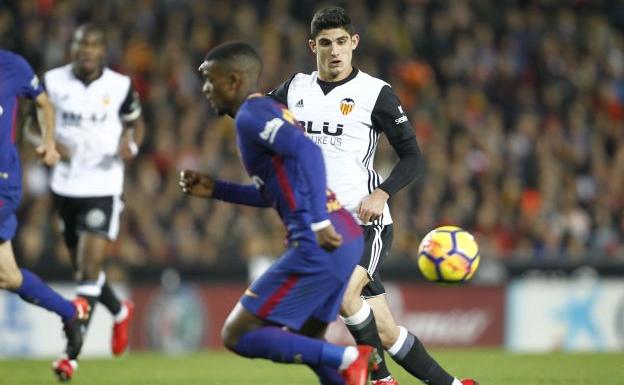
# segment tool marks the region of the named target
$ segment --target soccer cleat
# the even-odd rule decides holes
[[[387,378],[381,379],[371,381],[371,385],[399,385],[398,381],[395,379],[391,377]]]
[[[64,323],[63,330],[67,341],[65,353],[70,360],[75,360],[79,354],[81,350],[83,342],[83,326],[89,315],[89,303],[83,298],[78,298],[72,301],[76,309],[76,316],[72,319]]]
[[[460,381],[464,385],[478,385],[480,384],[476,381],[472,379],[464,379]]]
[[[366,385],[368,382],[369,370],[374,369],[378,366],[376,363],[376,358],[377,354],[375,349],[373,347],[366,345],[357,345],[358,353],[358,358],[354,361],[345,369],[340,372],[341,376],[345,379],[345,385]]]
[[[64,382],[70,381],[74,373],[77,369],[78,365],[76,360],[71,360],[65,357],[63,357],[56,360],[52,363],[52,368],[59,381]]]
[[[133,302],[127,300],[122,302],[124,303],[121,305],[127,309],[127,314],[125,318],[120,321],[116,321],[113,326],[113,331],[112,335],[111,344],[112,353],[116,356],[122,355],[126,350],[128,345],[129,339],[129,328],[130,322],[133,316],[134,308]]]

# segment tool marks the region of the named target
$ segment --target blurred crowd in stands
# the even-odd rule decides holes
[[[594,262],[624,263],[624,6],[617,2],[601,1],[540,2],[480,0],[431,0],[375,1],[354,0],[340,3],[349,10],[362,41],[353,58],[356,66],[391,83],[400,97],[418,137],[423,154],[423,168],[418,180],[392,198],[391,205],[395,222],[395,243],[388,264],[412,263],[421,237],[438,224],[460,224],[477,236],[483,258],[497,261]],[[121,266],[196,266],[214,268],[236,264],[256,255],[280,255],[284,234],[277,216],[271,211],[187,198],[177,188],[178,171],[189,167],[239,181],[247,180],[236,153],[231,120],[215,117],[205,102],[196,69],[206,51],[218,43],[235,38],[251,42],[260,50],[265,65],[261,87],[268,91],[297,72],[312,72],[316,60],[308,49],[309,19],[321,3],[306,0],[218,1],[146,0],[128,1],[46,0],[9,2],[0,0],[0,46],[22,53],[39,73],[69,61],[68,44],[74,28],[82,22],[94,21],[106,26],[108,66],[131,76],[141,97],[148,136],[139,156],[128,168],[124,196],[126,205],[120,238],[111,251],[112,260]],[[42,267],[69,263],[54,218],[46,179],[47,171],[33,160],[32,151],[25,151],[25,193],[21,213],[21,229],[16,243],[23,265]],[[384,140],[375,159],[376,168],[386,175],[396,160],[393,150]]]

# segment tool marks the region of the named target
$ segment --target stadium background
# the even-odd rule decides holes
[[[624,6],[615,1],[532,2],[528,1],[345,1],[362,40],[354,56],[354,65],[391,83],[401,98],[424,153],[425,164],[422,177],[391,199],[396,228],[394,249],[383,270],[400,319],[428,343],[444,346],[503,346],[516,350],[621,350],[624,346],[624,43]],[[90,20],[107,26],[107,65],[132,77],[142,101],[148,136],[138,158],[128,167],[120,238],[111,249],[106,273],[137,300],[139,307],[133,342],[135,347],[179,351],[219,345],[216,333],[223,316],[245,285],[249,261],[280,254],[284,235],[276,215],[270,211],[185,198],[177,188],[178,169],[191,168],[214,172],[227,179],[246,180],[236,154],[231,121],[217,119],[204,102],[196,69],[206,51],[224,40],[242,39],[259,47],[265,66],[261,87],[267,91],[298,71],[314,70],[314,58],[307,48],[309,19],[320,3],[306,0],[222,1],[143,0],[139,1],[0,1],[0,46],[23,54],[38,73],[68,62],[68,44],[75,26]],[[46,183],[47,171],[35,162],[32,149],[23,153],[25,193],[20,213],[21,225],[15,245],[20,263],[53,282],[71,281],[68,256],[59,236]],[[435,225],[457,223],[474,233],[481,247],[482,265],[474,281],[468,287],[439,287],[422,282],[413,261],[420,238]],[[0,355],[26,355],[43,353],[26,341],[43,332],[35,319],[41,314],[15,303],[5,292],[0,299]],[[386,175],[395,160],[392,149],[383,141],[375,159],[377,169]],[[33,320],[30,333],[19,321],[20,314]],[[60,284],[67,295],[72,295],[71,285]],[[336,328],[333,337],[347,338]],[[17,329],[23,336],[9,335]]]

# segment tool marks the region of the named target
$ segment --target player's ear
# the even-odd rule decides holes
[[[316,54],[316,43],[314,39],[309,39],[308,41],[309,47],[312,53]]]
[[[228,76],[228,82],[230,86],[230,89],[236,92],[240,90],[243,85],[243,77],[241,73],[236,71],[232,71]]]
[[[359,43],[360,38],[359,34],[356,33],[352,35],[351,38],[353,51],[354,50],[356,49]]]

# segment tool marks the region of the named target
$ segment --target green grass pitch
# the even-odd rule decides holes
[[[166,384],[179,385],[311,385],[318,384],[312,372],[303,366],[277,364],[261,360],[251,360],[240,358],[230,353],[209,351],[191,355],[171,356],[152,353],[132,353],[120,359],[85,359],[81,361],[79,370],[72,381],[71,385],[102,385],[106,384],[125,385],[162,385]],[[466,377],[473,376],[483,385],[624,385],[624,353],[578,354],[513,354],[498,350],[436,350],[431,353],[453,374]],[[0,385],[22,385],[55,384],[48,360],[0,360]],[[402,385],[416,385],[421,383],[411,377],[392,362],[391,369]]]

